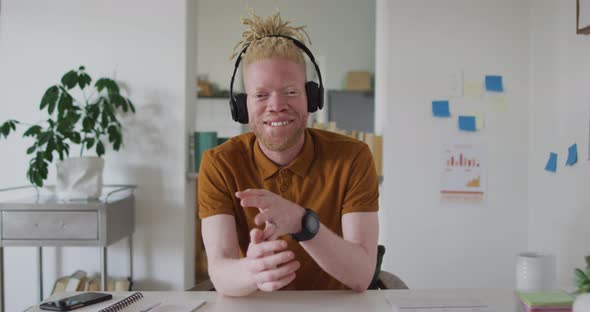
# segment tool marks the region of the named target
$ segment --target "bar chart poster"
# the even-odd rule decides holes
[[[441,175],[441,186],[440,191],[441,199],[441,203],[480,203],[484,201],[486,189],[485,162],[483,153],[480,147],[469,144],[443,144],[441,162],[442,166]]]

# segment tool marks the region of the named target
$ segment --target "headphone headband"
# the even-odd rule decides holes
[[[236,59],[235,65],[231,79],[230,86],[230,101],[234,101],[233,92],[233,87],[236,73],[242,58],[244,54],[249,46],[250,45],[246,45],[238,55]]]
[[[318,64],[317,64],[314,56],[310,50],[305,46],[305,44],[298,40],[294,38],[288,36],[280,35],[271,35],[267,37],[278,37],[285,38],[290,40],[298,47],[305,52],[313,64],[316,72],[318,76],[319,84],[320,87],[323,91],[323,86],[321,74]]]

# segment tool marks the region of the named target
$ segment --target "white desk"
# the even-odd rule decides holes
[[[222,312],[236,311],[245,312],[302,312],[306,311],[333,312],[359,311],[363,312],[380,311],[394,311],[386,298],[416,298],[416,300],[430,296],[451,296],[477,299],[489,306],[489,311],[500,312],[519,312],[517,297],[513,290],[483,289],[466,289],[464,290],[372,290],[359,294],[349,291],[281,291],[270,293],[259,292],[247,297],[236,298],[224,297],[215,292],[142,292],[145,298],[150,298],[158,300],[186,302],[193,300],[205,300],[206,304],[196,311],[209,312],[213,311]],[[96,311],[132,293],[133,292],[113,293],[114,300],[80,309],[74,311],[81,312]],[[26,312],[44,312],[37,307],[32,307]],[[69,293],[49,298],[53,300],[75,293]]]

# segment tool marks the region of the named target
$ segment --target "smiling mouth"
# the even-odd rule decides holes
[[[293,122],[290,120],[287,121],[269,122],[264,122],[265,125],[273,127],[280,127],[285,126]]]

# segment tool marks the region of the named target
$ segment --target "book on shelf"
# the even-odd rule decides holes
[[[330,121],[332,122],[328,122],[328,126],[327,126],[326,130],[333,132],[336,132],[338,130],[336,124],[336,122]]]
[[[192,168],[192,172],[198,173],[203,153],[207,150],[213,148],[226,142],[230,138],[224,137],[218,137],[218,133],[214,131],[197,131],[192,134],[190,145],[191,156],[193,156]]]
[[[83,291],[86,286],[87,279],[86,274],[86,272],[79,270],[78,270],[71,275],[66,286],[65,291]]]
[[[365,139],[364,141],[367,145],[372,153],[374,153],[374,139],[375,135],[372,133],[366,133],[365,135]]]
[[[375,136],[374,139],[373,153],[376,170],[379,177],[383,176],[383,136]]]
[[[383,136],[372,133],[354,130],[352,130],[349,134],[346,130],[338,129],[336,122],[331,121],[327,124],[316,122],[313,123],[312,127],[316,129],[325,130],[337,133],[348,136],[355,139],[365,142],[368,146],[373,156],[376,171],[378,176],[381,177],[383,176]]]
[[[58,278],[55,283],[51,295],[62,292],[87,291],[102,291],[101,283],[101,279],[99,275],[88,277],[85,271],[78,270],[71,275]],[[108,278],[107,283],[107,291],[130,291],[132,284],[129,278]]]
[[[85,271],[78,270],[71,275],[58,278],[54,284],[53,289],[51,293],[52,294],[63,292],[83,291],[86,287],[88,279]]]
[[[107,291],[130,291],[132,286],[131,282],[129,278],[107,278]],[[87,288],[84,290],[89,291],[102,291],[102,280],[100,276],[96,276],[89,279]]]
[[[64,292],[68,283],[69,279],[69,276],[65,276],[60,278],[55,282],[52,292],[50,293],[53,294]]]
[[[312,128],[323,130],[327,130],[327,126],[325,124],[318,122],[314,122],[312,126]]]

